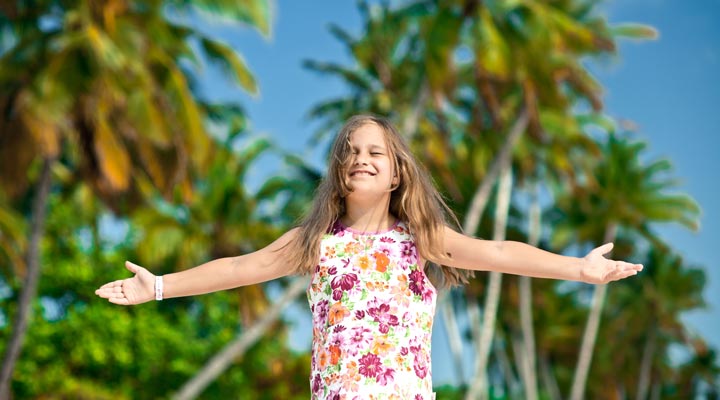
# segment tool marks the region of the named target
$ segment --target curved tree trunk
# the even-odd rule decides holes
[[[539,363],[540,375],[543,382],[546,392],[551,400],[562,400],[561,393],[556,379],[553,373],[552,368],[546,354],[540,354],[539,359]]]
[[[584,333],[571,389],[570,400],[582,400],[585,392],[587,378],[589,371],[597,335],[599,328],[600,320],[607,292],[607,284],[595,285],[590,311]],[[617,225],[611,223],[606,229],[604,243],[614,241],[617,231]]]
[[[491,272],[484,306],[483,323],[478,344],[474,374],[470,387],[466,395],[467,400],[485,397],[487,382],[486,372],[490,349],[493,339],[497,309],[499,304],[502,276],[500,272]],[[499,181],[493,240],[500,241],[505,240],[506,226],[512,187],[512,171],[508,161],[503,170]]]
[[[657,330],[655,325],[651,325],[643,351],[636,397],[637,400],[643,400],[647,399],[650,386],[650,379],[652,364],[656,346]]]
[[[467,212],[463,225],[464,232],[469,235],[475,235],[479,226],[482,215],[489,199],[490,193],[502,171],[510,166],[512,151],[522,133],[526,130],[529,119],[527,110],[523,110],[509,132],[507,137],[499,153],[493,162],[482,182],[474,194]]]
[[[532,297],[531,278],[526,276],[519,276],[519,311],[522,335],[522,361],[520,365],[521,375],[524,383],[525,393],[526,400],[538,400],[535,348],[532,309]],[[532,201],[529,218],[528,243],[533,246],[537,246],[539,243],[541,227],[541,213],[536,183],[533,186]]]
[[[296,298],[307,289],[309,278],[303,277],[297,279],[289,286],[278,300],[270,308],[263,317],[237,337],[214,356],[196,375],[183,385],[172,398],[176,400],[185,400],[194,399],[230,365],[234,359],[243,355],[245,351],[262,337],[270,327],[279,317],[282,311]]]
[[[453,364],[456,374],[459,378],[460,385],[465,385],[465,374],[463,366],[462,351],[462,339],[457,326],[457,320],[451,295],[446,292],[438,299],[438,308],[441,312],[446,329],[446,333],[452,356]],[[416,133],[422,113],[424,104],[428,100],[429,90],[427,81],[423,80],[417,97],[410,112],[402,121],[402,133],[409,138],[413,137]]]
[[[38,282],[40,274],[40,241],[44,235],[48,197],[51,185],[51,167],[54,161],[52,157],[43,158],[43,164],[32,207],[32,216],[30,238],[26,256],[26,274],[20,294],[17,313],[13,325],[13,333],[7,346],[0,375],[0,399],[10,399],[10,385],[13,371],[20,354],[27,330],[32,311],[32,303],[36,296]]]
[[[508,134],[504,144],[484,178],[481,184],[474,194],[462,227],[465,234],[474,235],[478,229],[482,215],[488,202],[492,187],[494,186],[503,167],[510,164],[512,150],[522,134],[527,127],[529,119],[527,111],[523,110]],[[467,312],[470,325],[475,341],[479,343],[480,331],[480,310],[478,304],[472,301],[468,301]],[[452,314],[444,317],[446,325],[452,320],[457,320],[453,306],[445,306],[445,301],[452,301],[451,296],[442,296],[438,302],[438,307]],[[453,350],[453,342],[462,342],[458,329],[448,328],[448,339]],[[454,365],[462,365],[462,355],[453,351]],[[465,380],[464,371],[461,367],[458,371],[462,374],[461,381],[463,384]]]
[[[453,300],[444,298],[445,297],[450,297],[450,293],[445,293],[439,302],[445,326],[448,342],[451,352],[455,374],[459,377],[458,381],[461,386],[466,385],[465,370],[463,366],[462,339],[458,328],[455,310],[453,307]]]

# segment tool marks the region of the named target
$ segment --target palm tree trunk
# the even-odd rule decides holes
[[[661,384],[658,382],[654,382],[652,385],[652,390],[650,394],[650,399],[653,400],[659,400],[660,398],[661,388]]]
[[[463,229],[466,234],[475,235],[485,208],[489,199],[491,190],[502,171],[508,168],[511,160],[512,150],[522,134],[526,129],[529,121],[527,110],[523,110],[510,131],[498,155],[494,160],[486,175],[484,176],[483,181],[474,194],[465,219],[463,225]]]
[[[48,198],[51,185],[51,167],[54,161],[54,157],[45,157],[43,161],[41,173],[32,207],[32,215],[30,239],[26,255],[26,273],[20,295],[16,317],[13,326],[12,336],[7,346],[0,375],[0,399],[10,399],[10,384],[14,368],[20,354],[27,330],[32,311],[32,303],[36,296],[38,282],[40,274],[40,241],[44,234]]]
[[[187,400],[194,399],[231,364],[234,359],[243,355],[245,351],[264,335],[273,322],[277,320],[283,310],[302,293],[307,289],[309,278],[303,277],[297,279],[287,288],[278,301],[274,303],[268,311],[257,322],[242,333],[215,355],[196,375],[183,385],[179,391],[172,398],[176,400]]]
[[[401,124],[402,132],[406,137],[411,138],[416,135],[418,125],[423,111],[425,110],[424,105],[427,100],[429,93],[428,85],[426,80],[423,80],[420,87],[418,96],[417,96],[410,112],[406,115]]]
[[[561,393],[557,381],[554,376],[550,363],[546,355],[541,354],[539,358],[540,373],[543,384],[551,400],[562,400]]]
[[[465,376],[462,357],[462,341],[457,324],[457,320],[452,300],[449,293],[444,293],[438,301],[438,309],[442,311],[443,320],[445,324],[448,343],[451,350],[455,372],[459,379],[460,386],[465,384]],[[429,90],[427,80],[422,80],[418,95],[416,98],[411,110],[402,121],[402,133],[411,139],[416,134],[418,125],[424,109],[424,105],[428,98]]]
[[[528,122],[528,111],[523,110],[508,134],[504,144],[474,195],[463,224],[463,231],[470,235],[474,235],[479,227],[481,217],[487,204],[492,188],[496,182],[502,168],[510,163],[511,152],[520,136],[526,129]],[[475,302],[468,300],[467,311],[468,317],[476,342],[479,342],[480,312],[479,308]],[[457,321],[453,306],[445,306],[445,301],[452,301],[451,296],[441,296],[438,307],[449,312],[445,317],[446,326],[453,320]],[[463,343],[458,329],[448,328],[448,338],[452,350],[454,342]],[[453,351],[454,365],[462,365],[462,355]],[[464,371],[460,368],[461,382],[464,383],[465,379]]]
[[[447,300],[443,298],[439,301],[446,330],[448,341],[452,356],[455,373],[459,378],[458,379],[460,386],[464,386],[466,382],[465,379],[465,370],[463,366],[462,341],[460,333],[457,324],[456,314],[454,309],[452,300]],[[443,295],[444,296],[451,296],[450,292]]]
[[[493,345],[495,357],[496,357],[503,375],[509,398],[519,398],[521,390],[521,384],[516,372],[513,368],[507,351],[508,341],[502,331],[501,329],[498,333]]]
[[[512,127],[498,155],[489,169],[482,182],[474,194],[467,212],[463,225],[464,232],[470,235],[475,235],[480,224],[481,217],[488,202],[491,190],[495,184],[502,169],[509,168],[511,159],[512,150],[522,134],[526,129],[528,124],[529,118],[527,110],[523,109],[515,123]],[[478,304],[468,298],[467,307],[467,312],[472,334],[478,348],[481,334],[479,331],[481,327],[480,320],[480,310]]]
[[[640,370],[636,399],[639,400],[643,400],[647,399],[650,383],[650,378],[652,363],[654,356],[656,344],[656,339],[657,331],[655,326],[651,325],[646,342],[644,347]]]
[[[523,339],[522,346],[522,361],[520,365],[521,376],[524,382],[525,396],[527,400],[538,400],[534,332],[532,320],[532,297],[531,278],[526,276],[519,276],[519,310],[522,335]],[[537,246],[539,243],[541,222],[541,213],[538,195],[537,194],[537,185],[533,185],[533,198],[530,210],[529,223],[529,231],[528,243],[533,246]]]
[[[466,395],[466,400],[472,400],[479,397],[484,399],[486,392],[486,370],[495,327],[495,319],[499,302],[502,274],[498,272],[491,272],[484,306],[483,321],[479,339],[474,372],[475,376]],[[512,172],[509,159],[500,177],[494,228],[493,240],[500,241],[505,240],[506,226],[512,187]]]
[[[591,308],[582,341],[570,395],[570,400],[582,400],[585,392],[587,378],[589,371],[596,339],[599,328],[600,319],[607,291],[607,284],[595,285],[591,304]],[[609,224],[605,231],[604,243],[610,242],[615,239],[617,230],[617,225],[613,224]]]

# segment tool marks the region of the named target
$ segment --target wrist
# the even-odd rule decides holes
[[[577,268],[574,268],[574,271],[576,271],[577,276],[574,280],[585,283],[592,283],[588,274],[587,267],[588,269],[589,261],[584,257],[577,257]]]
[[[164,289],[163,284],[164,284],[162,275],[159,275],[155,276],[155,283],[154,287],[155,299],[156,301],[160,301],[163,300]]]

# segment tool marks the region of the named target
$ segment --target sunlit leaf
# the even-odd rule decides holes
[[[241,56],[230,47],[213,40],[203,37],[200,42],[206,54],[210,60],[220,66],[224,72],[234,77],[237,81],[244,89],[253,94],[257,94],[258,88],[254,78]]]

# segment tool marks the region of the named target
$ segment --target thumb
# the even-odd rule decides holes
[[[125,263],[125,267],[131,272],[134,274],[137,274],[142,267],[139,266],[129,261],[126,261]]]
[[[609,242],[595,249],[595,252],[597,252],[602,255],[604,255],[608,253],[613,249],[614,245],[612,242]]]

